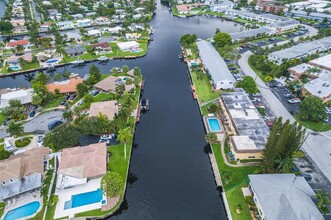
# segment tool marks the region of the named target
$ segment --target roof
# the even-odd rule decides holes
[[[327,55],[313,60],[308,62],[310,63],[309,64],[316,66],[320,66],[319,67],[331,70],[331,54]]]
[[[235,82],[236,81],[231,73],[227,67],[227,66],[223,59],[216,50],[211,43],[203,40],[197,42],[198,49],[199,51],[199,55],[205,67],[208,71],[212,78],[215,83],[221,81],[231,81]]]
[[[55,92],[55,89],[58,89],[60,93],[71,93],[76,92],[76,88],[78,84],[83,82],[83,79],[80,77],[78,76],[74,76],[76,77],[72,77],[69,79],[64,81],[51,83],[51,84],[46,85],[47,90],[50,92]]]
[[[237,152],[257,151],[258,150],[253,140],[248,136],[230,136],[230,138],[233,144],[234,144],[235,150]]]
[[[137,47],[141,45],[135,41],[129,41],[127,42],[121,42],[117,43],[117,46],[122,50],[124,50],[129,49],[133,47]]]
[[[65,49],[65,50],[68,55],[73,54],[82,53],[86,51],[86,48],[82,45],[77,45],[73,47],[69,47]]]
[[[314,79],[305,84],[304,87],[310,94],[315,96],[319,98],[325,98],[331,95],[331,85],[330,87],[331,81],[331,75],[330,73],[328,74],[324,74],[320,77],[316,79]]]
[[[225,92],[221,94],[221,98],[228,113],[230,117],[237,132],[236,133],[241,136],[248,136],[252,140],[253,140],[258,150],[262,150],[267,142],[267,139],[269,135],[270,130],[266,124],[250,99],[246,93],[243,89],[236,89],[235,92]]]
[[[313,202],[310,197],[315,195],[315,193],[304,178],[293,174],[259,174],[257,175],[248,175],[250,180],[250,184],[259,202],[266,219],[271,220],[285,219],[298,220],[320,220],[324,219]]]
[[[67,148],[63,150],[59,164],[58,173],[78,178],[86,178],[98,176],[106,174],[107,170],[107,150],[106,143],[97,143],[82,147]]]
[[[91,103],[89,114],[89,117],[97,116],[100,114],[102,114],[106,116],[109,120],[113,120],[115,116],[118,112],[119,110],[119,106],[118,106],[116,101],[105,101],[103,102],[97,102]]]
[[[306,63],[304,63],[288,68],[288,71],[292,71],[299,74],[303,74],[304,73],[308,70],[312,68],[313,68],[315,67],[311,65]]]
[[[106,92],[114,92],[116,91],[116,87],[117,83],[116,83],[119,79],[120,78],[111,75],[106,78],[100,81],[93,86],[97,89],[99,89]]]
[[[22,90],[18,90],[10,92],[3,94],[0,95],[1,99],[0,100],[0,108],[10,107],[9,102],[11,100],[18,100],[22,103],[20,104],[26,104],[31,103],[32,99],[32,97],[33,89],[25,89],[27,90],[20,89]]]
[[[2,183],[0,186],[0,201],[6,199],[7,199],[25,192],[41,187],[42,178],[41,174],[37,173],[35,173],[28,176],[25,176],[23,181],[17,179],[4,185]]]
[[[78,40],[82,39],[82,37],[77,30],[69,30],[71,31],[61,32],[60,33],[61,36],[67,35],[67,38],[70,39],[78,39]]]
[[[27,45],[28,44],[28,40],[24,39],[26,40],[22,40],[12,41],[8,43],[8,46],[13,47],[20,45]]]
[[[263,33],[271,34],[272,32],[273,31],[269,29],[264,27],[259,28],[255,29],[250,29],[245,31],[239,32],[230,33],[232,40],[235,40],[244,39],[245,37],[249,37],[256,36]]]
[[[104,43],[100,43],[92,44],[90,46],[91,48],[95,48],[99,47],[105,49],[110,48],[110,45],[106,42],[102,42]]]
[[[0,162],[0,182],[7,181],[11,179],[19,179],[26,176],[36,173],[44,174],[44,160],[46,156],[50,153],[50,149],[45,147],[37,148],[25,151],[24,153],[19,154],[10,156],[8,159],[2,160]]]

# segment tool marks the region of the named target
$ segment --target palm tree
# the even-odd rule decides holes
[[[132,131],[128,126],[127,128],[121,129],[118,133],[117,140],[120,141],[121,144],[124,144],[124,159],[126,159],[126,145],[133,137]]]
[[[8,128],[6,129],[6,133],[7,131],[12,137],[13,135],[16,139],[16,137],[22,135],[24,133],[24,129],[22,124],[20,123],[16,123],[12,122],[8,124]]]
[[[214,132],[210,132],[206,135],[205,136],[206,141],[210,143],[211,144],[216,143],[218,140],[217,136]]]
[[[67,110],[63,112],[63,118],[67,120],[67,121],[71,121],[73,118],[73,112],[69,110]]]
[[[325,205],[330,205],[331,203],[330,199],[328,198],[328,194],[330,193],[326,192],[325,192],[321,190],[319,190],[316,195],[319,201],[318,200],[317,206],[320,211],[324,214],[328,214],[329,212],[328,207]]]
[[[294,165],[294,163],[292,159],[293,158],[288,158],[282,159],[278,158],[280,159],[276,159],[275,162],[276,164],[277,162],[278,166],[276,170],[279,172],[289,172]]]

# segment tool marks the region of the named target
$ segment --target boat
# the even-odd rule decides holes
[[[150,41],[153,41],[154,39],[151,35],[149,38]]]
[[[79,59],[76,60],[71,62],[71,64],[78,65],[83,64],[85,61],[79,58]]]
[[[104,61],[108,61],[109,59],[109,58],[105,56],[101,56],[96,60],[103,62]]]
[[[182,59],[183,58],[182,54],[180,54],[178,55],[179,59]]]
[[[46,69],[48,72],[51,72],[55,70],[55,68],[53,64],[49,64]]]

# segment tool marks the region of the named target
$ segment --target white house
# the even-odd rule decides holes
[[[117,47],[118,46],[120,50],[124,52],[129,51],[133,49],[138,49],[140,46],[140,44],[135,41],[129,41],[127,42],[121,42],[117,43]]]
[[[89,30],[87,33],[88,36],[97,36],[98,37],[102,35],[101,33],[102,32],[96,29],[92,29],[94,30]]]

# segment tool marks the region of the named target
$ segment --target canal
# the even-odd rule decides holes
[[[204,130],[197,103],[193,99],[191,94],[186,65],[177,58],[180,48],[179,40],[181,35],[188,33],[196,33],[199,38],[207,38],[213,36],[217,28],[225,32],[232,32],[239,31],[240,27],[231,22],[208,16],[201,16],[186,18],[173,17],[167,7],[158,3],[156,13],[150,25],[155,29],[154,40],[148,47],[148,54],[143,58],[132,60],[113,60],[104,65],[97,64],[101,71],[107,73],[113,67],[119,67],[126,64],[131,67],[140,66],[146,82],[143,97],[150,99],[150,112],[141,116],[141,121],[136,130],[135,138],[130,170],[131,177],[129,182],[124,204],[119,213],[111,219],[225,219],[225,211],[220,193],[216,188],[208,156],[204,151],[206,144],[204,137]],[[33,78],[34,73],[22,75],[12,76],[0,79],[0,88],[29,86],[29,81]],[[58,72],[70,71],[83,75],[88,72],[90,63],[78,68],[68,67],[57,68]]]

